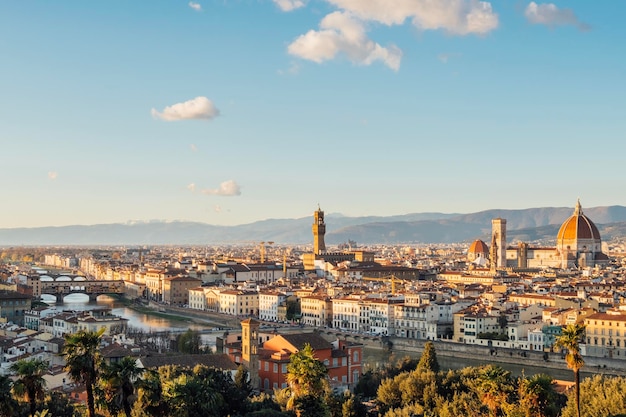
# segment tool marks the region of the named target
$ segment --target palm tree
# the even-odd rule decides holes
[[[577,416],[581,417],[580,402],[580,370],[584,364],[584,360],[580,352],[580,348],[579,344],[584,335],[585,328],[584,324],[577,323],[575,324],[570,324],[563,329],[561,336],[557,337],[555,343],[555,347],[558,349],[564,349],[568,351],[565,356],[565,360],[568,368],[572,369],[574,374],[575,390],[575,396]]]
[[[101,356],[99,352],[101,337],[105,330],[104,328],[97,332],[86,331],[82,330],[76,333],[65,335],[65,344],[61,354],[65,359],[66,363],[65,368],[72,380],[79,384],[84,384],[87,392],[88,417],[95,417],[94,387],[97,381],[101,360]]]
[[[0,417],[8,417],[13,416],[16,410],[17,406],[16,401],[11,393],[13,383],[10,377],[6,375],[0,375]]]
[[[505,370],[499,366],[493,365],[487,365],[480,368],[478,372],[477,378],[474,382],[476,391],[481,401],[489,410],[490,415],[494,417],[498,416],[500,412],[508,403],[509,394],[513,391],[513,387],[511,379],[510,372]]]
[[[131,403],[130,398],[135,392],[135,383],[138,377],[143,373],[144,369],[137,366],[136,360],[131,357],[124,357],[119,362],[115,362],[105,368],[102,377],[104,385],[104,390],[107,404],[112,405],[117,407],[121,407],[127,417],[131,417]]]
[[[45,393],[46,381],[42,376],[48,372],[49,366],[48,362],[42,360],[37,358],[32,359],[25,359],[19,360],[10,366],[10,371],[18,377],[13,386],[13,390],[16,395],[25,397],[29,403],[30,411],[30,415],[34,415],[37,410],[37,399],[43,399]]]
[[[295,411],[297,416],[308,415],[306,410],[310,411],[313,409],[317,410],[322,416],[327,414],[327,408],[323,401],[323,396],[329,391],[328,380],[328,369],[322,362],[315,358],[314,350],[309,344],[305,344],[303,348],[290,356],[290,362],[287,366],[287,373],[286,377],[291,393],[287,408]]]

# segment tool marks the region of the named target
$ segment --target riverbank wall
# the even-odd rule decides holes
[[[564,354],[503,348],[496,345],[491,347],[465,344],[451,341],[433,341],[438,356],[450,357],[458,359],[469,359],[486,363],[512,364],[549,369],[568,370],[565,361]],[[305,332],[315,331],[328,340],[333,341],[339,339],[362,344],[365,348],[381,350],[389,350],[399,356],[406,354],[421,354],[427,341],[402,338],[358,335],[336,331],[332,329],[314,328],[305,327],[298,331]],[[225,330],[239,330],[242,318],[234,317],[214,312],[200,311],[154,303],[147,306],[156,311],[172,315],[188,317]],[[626,376],[626,360],[607,358],[597,358],[584,356],[585,364],[583,370],[589,373],[600,373],[608,375]],[[277,327],[277,332],[297,332],[299,328]]]

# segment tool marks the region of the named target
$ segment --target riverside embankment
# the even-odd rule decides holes
[[[508,367],[513,371],[524,371],[528,374],[543,372],[550,374],[560,379],[571,379],[571,372],[565,364],[564,356],[558,353],[553,353],[471,345],[449,341],[434,341],[437,355],[441,357],[444,364],[449,363],[451,368],[493,363]],[[317,332],[331,342],[337,338],[363,344],[367,356],[371,356],[370,363],[389,360],[391,352],[396,359],[406,356],[418,357],[423,350],[426,341],[392,337],[386,338],[358,335],[327,329],[307,327],[301,328],[268,323],[268,328],[274,327],[277,332],[290,331]],[[241,318],[216,313],[158,304],[152,304],[147,307],[143,306],[142,311],[150,309],[155,313],[191,318],[194,322],[230,330],[240,329]],[[626,376],[626,360],[585,357],[585,365],[581,373],[583,377],[595,374]]]

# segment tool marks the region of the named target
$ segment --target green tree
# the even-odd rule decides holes
[[[252,388],[250,382],[249,373],[243,364],[238,366],[236,375],[235,376],[235,387],[240,391],[244,393],[246,397],[252,392]]]
[[[563,404],[562,396],[555,391],[553,378],[546,374],[537,374],[527,378],[521,378],[518,384],[519,404],[522,412],[525,417],[557,417]]]
[[[323,401],[324,394],[328,392],[329,388],[328,379],[328,370],[322,362],[315,358],[315,352],[309,344],[305,344],[303,348],[297,352],[291,355],[287,370],[286,380],[289,385],[291,397],[287,408],[294,410],[298,416],[308,416],[327,415],[328,411]]]
[[[65,336],[65,344],[61,353],[64,358],[66,363],[65,368],[72,380],[78,384],[84,384],[87,394],[88,417],[95,417],[95,411],[94,388],[97,381],[101,362],[101,356],[99,350],[102,335],[105,329],[104,328],[97,332],[91,332],[82,330],[73,334],[69,334]]]
[[[342,417],[367,417],[367,409],[359,397],[349,393],[345,395],[345,399],[342,405]]]
[[[584,365],[584,360],[580,351],[580,340],[584,337],[585,325],[577,323],[575,324],[570,324],[563,329],[561,336],[557,337],[555,343],[555,347],[558,349],[563,349],[567,351],[565,357],[568,368],[572,369],[574,374],[575,392],[575,397],[577,413],[577,417],[581,417],[580,404],[580,370]]]
[[[15,374],[17,378],[13,385],[13,390],[17,396],[24,396],[29,403],[30,415],[34,415],[37,410],[37,400],[44,400],[45,392],[46,382],[43,376],[48,372],[49,366],[48,362],[36,358],[34,359],[25,359],[19,360],[10,366],[10,371]]]
[[[417,365],[417,370],[422,371],[431,371],[435,373],[439,372],[439,368],[440,369],[434,345],[432,341],[428,341],[424,346],[424,349]]]
[[[626,416],[626,377],[610,377],[602,375],[594,375],[593,377],[584,379],[581,383],[581,392],[584,394],[581,399],[580,409],[583,416],[612,417],[618,417]],[[562,417],[577,417],[577,408],[574,396],[570,395],[569,399],[566,405],[562,410]]]
[[[133,409],[133,415],[139,417],[145,416],[156,417],[162,417],[168,415],[168,407],[163,395],[163,389],[161,381],[161,374],[157,371],[147,371],[147,372],[143,379],[138,382],[137,387],[137,400]]]
[[[120,409],[123,410],[126,417],[130,417],[132,408],[131,399],[135,392],[135,383],[144,371],[144,369],[137,366],[136,360],[131,357],[124,357],[119,362],[115,362],[103,367],[101,377],[101,383],[106,406],[110,412],[116,414]]]
[[[505,370],[499,366],[493,365],[487,365],[479,368],[476,380],[472,381],[474,390],[482,402],[489,410],[489,414],[493,417],[499,416],[504,408],[508,403],[509,395],[514,391],[514,387],[511,378],[510,372]]]
[[[17,409],[18,405],[11,393],[12,389],[12,381],[9,376],[5,375],[0,375],[0,417],[9,417],[13,416]]]
[[[79,413],[74,404],[67,394],[57,391],[51,391],[47,400],[45,406],[48,411],[50,416],[55,417],[55,416],[72,417],[79,417]]]
[[[197,354],[201,353],[202,349],[202,344],[200,332],[189,329],[178,337],[178,351],[182,353],[193,354]]]

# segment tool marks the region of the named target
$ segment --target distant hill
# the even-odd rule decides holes
[[[478,238],[489,240],[492,219],[499,217],[507,219],[507,240],[511,242],[518,241],[554,241],[559,227],[573,212],[573,208],[561,207],[557,208],[534,208],[518,210],[490,210],[467,214],[417,213],[395,216],[348,217],[338,214],[327,214],[325,219],[327,227],[326,240],[327,244],[337,244],[353,240],[359,244],[440,243],[471,241]],[[202,223],[181,221],[163,222],[158,221],[78,226],[0,229],[0,246],[133,245],[177,245],[230,244],[248,242],[273,241],[279,244],[312,244],[312,216],[298,219],[270,219],[237,226],[219,226]],[[622,206],[584,208],[584,213],[596,223],[604,240],[626,235],[626,207]]]

